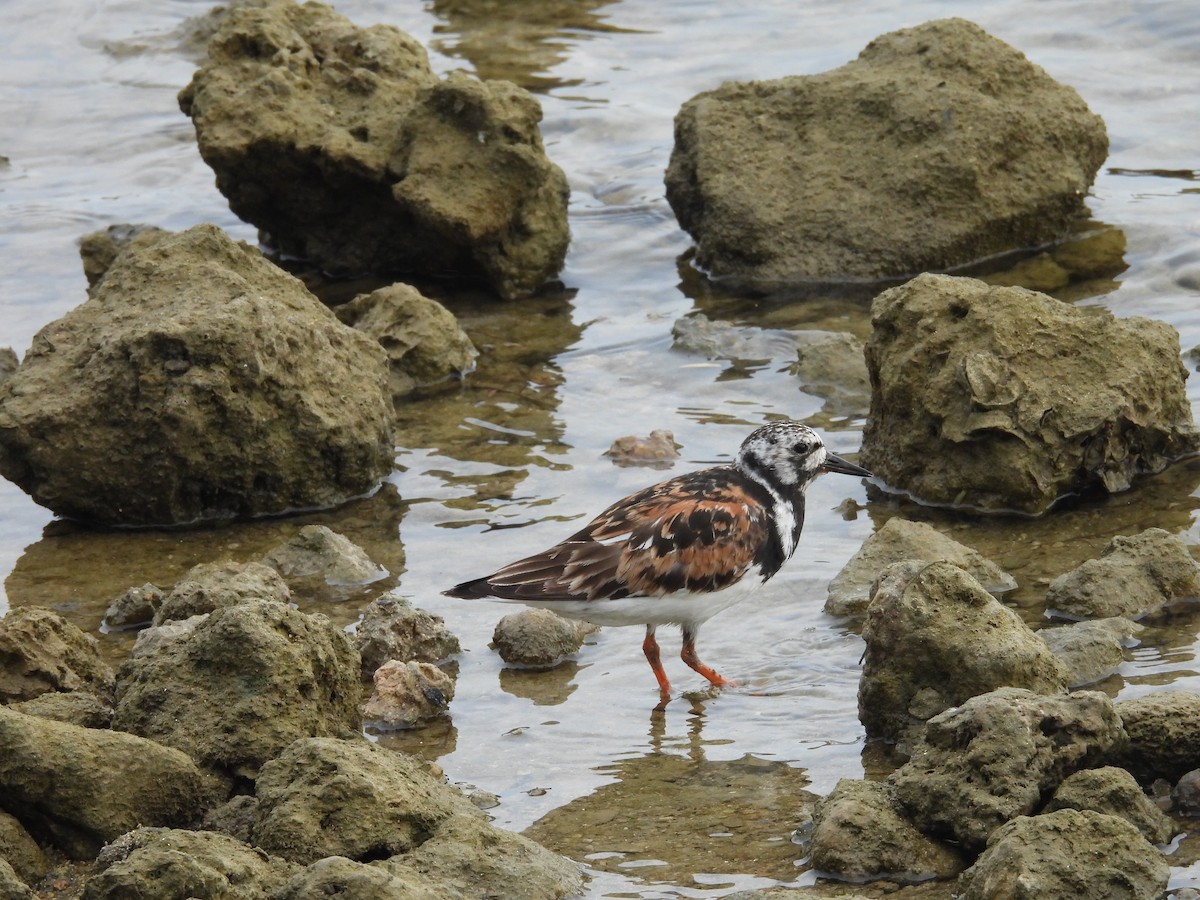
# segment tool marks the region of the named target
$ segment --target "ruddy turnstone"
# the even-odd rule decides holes
[[[681,475],[644,489],[611,505],[582,529],[548,550],[506,565],[491,575],[463,582],[443,593],[458,598],[490,598],[548,608],[566,617],[603,625],[646,625],[643,649],[665,699],[672,688],[662,665],[655,630],[658,625],[675,624],[682,626],[682,660],[716,687],[734,684],[698,659],[694,643],[701,623],[741,600],[772,577],[795,551],[803,525],[806,487],[821,473],[831,472],[869,478],[872,473],[829,452],[815,430],[790,420],[760,426],[743,441],[734,462]]]

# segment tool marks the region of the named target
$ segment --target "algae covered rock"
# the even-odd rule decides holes
[[[545,155],[539,128],[541,109],[534,96],[508,82],[482,82],[458,72],[440,80],[430,69],[426,52],[414,38],[388,25],[359,28],[324,4],[277,1],[230,7],[209,44],[206,60],[179,97],[181,110],[193,120],[201,156],[215,170],[217,185],[239,217],[258,226],[276,249],[336,272],[401,271],[481,277],[505,298],[526,295],[559,272],[569,239],[566,215],[568,188],[564,174]]]
[[[200,225],[182,233],[135,241],[112,264],[87,301],[38,332],[18,371],[0,386],[0,472],[60,515],[122,525],[182,524],[208,518],[261,515],[332,505],[370,491],[393,468],[393,414],[382,351],[375,342],[342,324],[293,277],[211,225]]]
[[[1179,335],[1166,323],[1136,317],[1117,318],[1101,308],[1077,308],[1020,288],[992,287],[974,279],[926,274],[878,295],[872,305],[872,334],[865,351],[872,382],[871,411],[864,430],[861,463],[888,485],[928,503],[961,505],[988,511],[1045,512],[1059,497],[1099,489],[1114,492],[1128,488],[1137,475],[1158,470],[1200,446],[1184,384],[1187,374],[1179,356]]]
[[[1124,819],[1134,825],[1151,844],[1165,844],[1178,829],[1170,819],[1141,788],[1129,772],[1119,767],[1105,766],[1076,772],[1062,782],[1044,808],[1044,813],[1062,809],[1092,810]]]
[[[1158,778],[1173,782],[1195,768],[1200,757],[1200,693],[1182,690],[1165,690],[1118,702],[1116,708],[1129,739],[1114,750],[1109,761],[1128,770],[1143,784],[1149,784]]]
[[[99,643],[93,636],[86,634],[55,612],[41,607],[19,607],[9,611],[0,622],[0,702],[8,703],[33,699],[48,692],[88,692],[110,700],[116,677],[101,655]]]
[[[766,284],[813,279],[875,279],[948,268],[1005,251],[1049,242],[1064,235],[1109,149],[1104,125],[1073,89],[1059,83],[1015,49],[964,19],[943,19],[876,37],[852,62],[826,73],[747,83],[730,82],[686,101],[675,118],[675,147],[666,175],[667,197],[682,227],[696,239],[696,264],[715,275]]]

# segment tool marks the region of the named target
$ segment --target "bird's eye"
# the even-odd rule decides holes
[[[797,455],[806,455],[811,449],[811,445],[805,441],[799,441],[794,445],[793,450]]]

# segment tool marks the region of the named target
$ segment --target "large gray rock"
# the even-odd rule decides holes
[[[339,319],[380,342],[388,357],[391,390],[394,398],[403,397],[419,387],[462,376],[474,369],[478,352],[451,312],[439,303],[422,295],[417,289],[405,284],[395,284],[357,297],[335,309]]]
[[[975,696],[1002,687],[1019,687],[1046,694],[1062,693],[1066,688],[1066,672],[1041,639],[1011,610],[1000,603],[962,569],[951,562],[904,562],[891,565],[879,579],[861,632],[866,643],[863,672],[858,691],[859,716],[870,739],[905,740],[926,720]]]
[[[1192,557],[1186,544],[1178,537],[1160,528],[1150,528],[1137,535],[1114,537],[1099,557],[1087,560],[1074,570],[1056,578],[1049,586],[1046,596],[1047,606],[1057,613],[1072,617],[1095,618],[1120,617],[1137,619],[1156,612],[1175,600],[1200,597],[1200,565]]]
[[[97,859],[96,872],[88,881],[82,896],[84,900],[125,900],[129,898],[195,898],[199,900],[261,900],[283,886],[299,867],[218,833],[153,827],[138,827],[106,846]]]
[[[829,72],[765,82],[728,83],[685,102],[675,119],[675,147],[666,176],[667,196],[682,226],[697,240],[696,263],[713,274],[768,284],[808,279],[881,278],[947,268],[1005,251],[1053,241],[1066,232],[1109,149],[1104,125],[1073,89],[1060,84],[1014,49],[963,19],[945,19],[886,34],[873,40],[854,61]]]
[[[344,741],[316,738],[298,741],[262,769],[256,783],[257,802],[252,827],[253,844],[287,859],[307,864],[332,855],[358,861],[386,860],[379,867],[405,882],[439,884],[445,898],[496,896],[540,900],[572,895],[582,883],[575,865],[521,836],[494,827],[461,793],[437,780],[417,760],[360,740]]]
[[[923,882],[933,878],[952,878],[966,867],[961,854],[951,846],[921,834],[900,810],[891,785],[879,782],[842,779],[831,793],[817,804],[813,814],[813,828],[809,843],[811,866],[823,876],[854,882],[881,880],[903,883]]]
[[[950,538],[929,524],[907,520],[895,515],[869,537],[855,554],[829,583],[824,611],[830,615],[859,616],[865,613],[870,597],[871,586],[882,571],[890,564],[908,559],[931,561],[943,560],[953,563],[966,571],[990,593],[1000,594],[1017,588],[1015,579],[977,551]]]
[[[308,615],[276,601],[252,600],[215,610],[188,633],[148,655],[128,661],[120,671],[117,708],[112,727],[139,734],[180,749],[216,772],[252,778],[260,767],[299,737],[354,734],[359,730],[360,661],[346,634],[320,615]]]
[[[0,703],[30,700],[48,692],[83,692],[95,694],[104,699],[111,699],[115,681],[113,670],[103,658],[97,640],[70,623],[57,613],[41,607],[18,607],[9,611],[0,622]]]
[[[563,172],[546,158],[539,129],[541,107],[532,95],[508,82],[482,82],[457,72],[441,80],[431,72],[425,51],[415,39],[388,25],[359,28],[324,4],[283,1],[231,7],[208,46],[208,58],[179,97],[181,109],[192,118],[201,155],[217,174],[217,185],[239,217],[258,226],[281,252],[311,260],[324,269],[345,272],[405,270],[435,275],[466,274],[483,278],[505,297],[528,294],[560,271],[569,239],[566,214],[568,187]]]
[[[1129,738],[1110,755],[1111,763],[1129,770],[1140,782],[1148,785],[1158,778],[1174,782],[1196,767],[1200,758],[1200,694],[1182,690],[1165,690],[1118,702],[1115,707]]]
[[[1096,691],[1049,697],[1019,689],[1004,688],[975,698],[932,719],[926,727],[923,741],[909,761],[889,776],[901,805],[922,833],[956,840],[969,850],[980,850],[997,827],[1018,816],[1030,815],[1040,806],[1042,799],[1073,772],[1097,763],[1106,752],[1125,738],[1110,698]]]
[[[335,504],[369,491],[393,468],[393,413],[382,350],[376,342],[342,324],[294,278],[265,260],[257,250],[235,242],[214,226],[202,225],[181,233],[133,242],[112,265],[87,301],[41,330],[17,372],[0,386],[0,472],[60,515],[124,525],[173,524],[229,515],[260,515]]]
[[[1134,826],[1119,818],[1091,811],[1063,810],[1042,815],[1018,818],[998,829],[975,864],[960,876],[955,896],[961,900],[1079,900],[1083,898],[1122,898],[1126,900],[1160,900],[1167,888],[1170,869],[1165,857],[1140,834]]]
[[[5,809],[36,833],[47,835],[60,850],[74,859],[91,859],[105,843],[140,825],[182,825],[196,819],[215,788],[186,754],[134,735],[76,726],[27,715],[0,707],[0,791]]]
[[[993,287],[969,278],[925,274],[877,296],[872,305],[873,332],[865,351],[873,388],[871,411],[864,430],[861,463],[888,485],[930,503],[967,506],[988,511],[1043,512],[1062,496],[1096,489],[1125,490],[1137,474],[1156,471],[1200,446],[1184,384],[1187,373],[1179,357],[1179,335],[1166,323],[1134,317],[1117,318],[1098,308],[1076,308],[1035,292],[1009,287]]]

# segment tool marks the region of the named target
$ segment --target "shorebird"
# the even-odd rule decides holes
[[[694,643],[701,623],[743,599],[776,574],[797,548],[804,520],[806,487],[825,471],[869,478],[872,473],[829,452],[816,431],[794,421],[778,421],[757,428],[742,442],[733,463],[687,473],[646,488],[612,504],[579,531],[549,549],[511,563],[489,575],[463,582],[443,593],[452,597],[496,599],[551,609],[560,615],[601,625],[646,625],[643,649],[665,700],[671,691],[655,634],[658,625],[676,624],[682,627],[682,660],[716,687],[735,684],[699,660]]]

